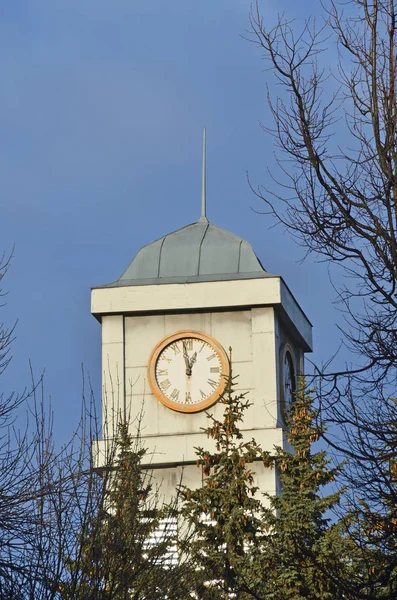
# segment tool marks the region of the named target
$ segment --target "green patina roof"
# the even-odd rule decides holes
[[[118,280],[103,287],[108,287],[153,284],[244,279],[270,276],[263,268],[248,242],[237,236],[215,225],[209,223],[203,216],[199,221],[172,232],[141,248]]]

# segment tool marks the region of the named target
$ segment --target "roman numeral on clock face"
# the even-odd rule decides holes
[[[166,369],[159,369],[157,373],[158,376],[168,376],[168,370]]]
[[[220,369],[219,367],[211,367],[210,370],[211,373],[219,373]]]
[[[176,388],[175,387],[172,393],[171,392],[170,398],[175,401],[178,401],[179,396],[180,392],[180,390]]]
[[[215,359],[217,355],[214,353],[207,357],[207,360],[210,361],[214,359],[214,357]]]
[[[160,386],[163,391],[167,391],[170,386],[171,386],[171,381],[170,383],[169,379],[167,379],[162,382],[160,382]]]
[[[171,344],[170,349],[171,347],[175,354],[175,355],[180,353],[181,351],[181,349],[178,343],[179,342],[174,342],[176,343]]]
[[[217,386],[217,382],[211,379],[208,379],[208,383],[214,390]]]

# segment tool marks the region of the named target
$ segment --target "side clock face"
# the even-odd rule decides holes
[[[206,409],[216,402],[224,391],[230,371],[228,358],[223,348],[216,340],[204,333],[190,330],[183,330],[165,338],[156,345],[149,359],[148,372],[148,378],[151,389],[155,396],[167,407],[180,412],[198,412]]]
[[[282,353],[281,368],[281,399],[283,412],[288,409],[293,401],[296,387],[296,374],[292,348],[287,343],[283,349]]]

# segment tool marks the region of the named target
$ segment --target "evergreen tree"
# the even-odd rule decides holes
[[[187,598],[182,588],[183,568],[177,563],[175,519],[173,509],[159,508],[157,495],[152,486],[149,473],[142,468],[141,463],[146,451],[141,445],[139,437],[134,441],[130,434],[126,423],[121,423],[117,443],[117,453],[113,468],[104,486],[103,500],[96,514],[94,514],[81,534],[79,547],[73,559],[69,559],[69,577],[60,587],[60,598],[67,600],[140,600],[172,598]]]
[[[324,488],[333,483],[339,469],[332,468],[324,451],[313,452],[312,447],[322,433],[322,425],[317,423],[317,414],[301,380],[287,419],[286,436],[290,449],[276,447],[273,452],[263,452],[254,440],[244,441],[239,427],[243,420],[244,412],[250,405],[241,394],[234,394],[235,381],[231,379],[224,395],[220,400],[224,407],[223,421],[209,414],[211,425],[204,431],[215,443],[215,452],[197,448],[198,466],[202,468],[205,479],[202,489],[193,490],[183,487],[182,494],[185,499],[182,512],[192,527],[192,534],[189,551],[196,566],[196,595],[201,600],[236,599],[279,600],[337,600],[364,597],[359,558],[354,546],[346,535],[343,522],[332,521],[330,511],[339,505],[341,494],[340,490],[323,496]],[[254,481],[253,462],[260,459],[268,469],[277,469],[281,488],[278,495],[265,494],[261,499]]]
[[[260,549],[263,529],[261,517],[262,507],[254,481],[254,474],[250,467],[253,461],[260,458],[262,451],[254,440],[245,441],[239,428],[245,411],[250,405],[243,394],[234,394],[235,380],[231,375],[224,394],[218,401],[224,406],[223,420],[218,420],[211,414],[207,415],[210,421],[209,427],[205,429],[207,436],[215,442],[215,452],[207,451],[202,448],[197,448],[198,461],[196,466],[201,467],[205,478],[202,488],[193,490],[182,486],[181,493],[185,500],[182,510],[182,514],[191,528],[191,536],[187,550],[195,567],[195,581],[197,597],[204,600],[213,600],[234,598],[243,599],[252,597],[251,592],[255,571],[252,566],[255,561],[260,561]]]
[[[281,488],[280,494],[275,496],[266,495],[269,502],[265,517],[268,536],[263,539],[263,585],[261,597],[274,600],[334,600],[360,597],[361,579],[358,557],[353,545],[344,534],[343,522],[332,521],[330,511],[338,506],[342,495],[339,490],[326,495],[322,494],[334,481],[340,467],[332,467],[325,451],[313,452],[313,446],[323,432],[323,425],[317,422],[318,414],[313,407],[311,397],[305,390],[305,383],[302,377],[298,380],[298,388],[287,418],[286,438],[290,446],[290,451],[276,446],[274,453],[264,452],[263,457],[265,466],[278,469]]]

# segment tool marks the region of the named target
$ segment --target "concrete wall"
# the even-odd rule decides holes
[[[192,489],[202,487],[204,479],[201,468],[194,465],[187,465],[185,466],[179,466],[172,468],[154,469],[151,473],[153,485],[158,486],[159,492],[159,501],[165,503],[170,503],[176,495],[176,491],[179,485],[184,485]],[[258,461],[249,466],[254,474],[254,485],[259,487],[258,499],[261,499],[261,493],[268,493],[273,496],[277,490],[276,471],[269,469],[265,469],[262,463]],[[267,499],[263,499],[263,503],[266,507],[269,504]]]
[[[156,452],[156,463],[191,461],[195,460],[190,439],[196,444],[202,436],[199,430],[207,425],[206,413],[185,414],[172,411],[161,404],[152,394],[147,383],[147,364],[152,349],[161,338],[181,329],[193,329],[205,332],[219,341],[226,350],[232,346],[233,375],[238,375],[238,391],[247,392],[249,400],[253,403],[246,413],[243,428],[263,438],[263,429],[272,429],[277,426],[278,384],[277,368],[278,342],[276,336],[274,310],[271,306],[249,310],[170,315],[128,316],[104,316],[102,320],[102,338],[104,419],[109,423],[104,429],[110,436],[114,429],[111,423],[120,411],[133,421],[140,411],[144,401],[144,413],[141,425],[141,434],[151,449]],[[221,405],[215,405],[211,410],[219,417],[223,411]],[[269,432],[269,440],[275,436]]]
[[[151,351],[160,339],[181,329],[199,330],[213,336],[227,350],[232,346],[233,375],[238,375],[237,391],[246,393],[252,405],[246,413],[242,427],[248,440],[254,437],[264,449],[271,450],[274,445],[283,445],[283,433],[280,427],[278,411],[279,385],[278,369],[280,337],[273,307],[261,307],[247,310],[216,312],[132,316],[106,315],[102,319],[103,395],[104,438],[112,438],[117,427],[116,422],[120,412],[131,421],[131,433],[135,434],[140,413],[143,407],[140,429],[144,445],[148,448],[147,463],[161,468],[154,469],[153,476],[168,502],[182,476],[185,484],[194,487],[202,484],[201,472],[195,465],[196,460],[195,447],[200,446],[213,450],[213,444],[200,430],[209,423],[205,413],[184,414],[168,409],[153,396],[147,383],[147,365]],[[274,493],[276,488],[275,472],[267,470],[258,462],[255,466],[257,482],[262,491]],[[218,404],[210,409],[216,417],[222,418],[222,405]],[[104,441],[98,445],[103,450]]]
[[[196,284],[93,289],[92,312],[102,319],[103,439],[95,446],[99,465],[106,450],[106,439],[112,439],[117,429],[117,420],[121,416],[130,420],[132,434],[136,434],[139,420],[140,433],[147,451],[147,468],[154,468],[153,474],[167,500],[173,494],[182,474],[185,484],[194,487],[202,484],[202,473],[195,465],[196,460],[195,447],[200,446],[212,450],[211,442],[200,429],[209,425],[205,413],[187,414],[173,411],[161,404],[153,395],[147,382],[147,364],[153,348],[162,338],[183,329],[198,330],[215,338],[227,350],[232,347],[233,374],[238,376],[237,391],[246,393],[252,405],[246,412],[242,426],[246,439],[254,438],[266,450],[272,450],[275,444],[285,447],[280,410],[280,355],[283,344],[288,342],[293,348],[297,367],[302,366],[303,352],[311,348],[311,325],[280,278],[272,278],[263,280],[203,283]],[[263,492],[275,493],[277,489],[277,474],[256,463],[257,483]],[[222,405],[216,404],[210,409],[217,418],[222,418]]]

